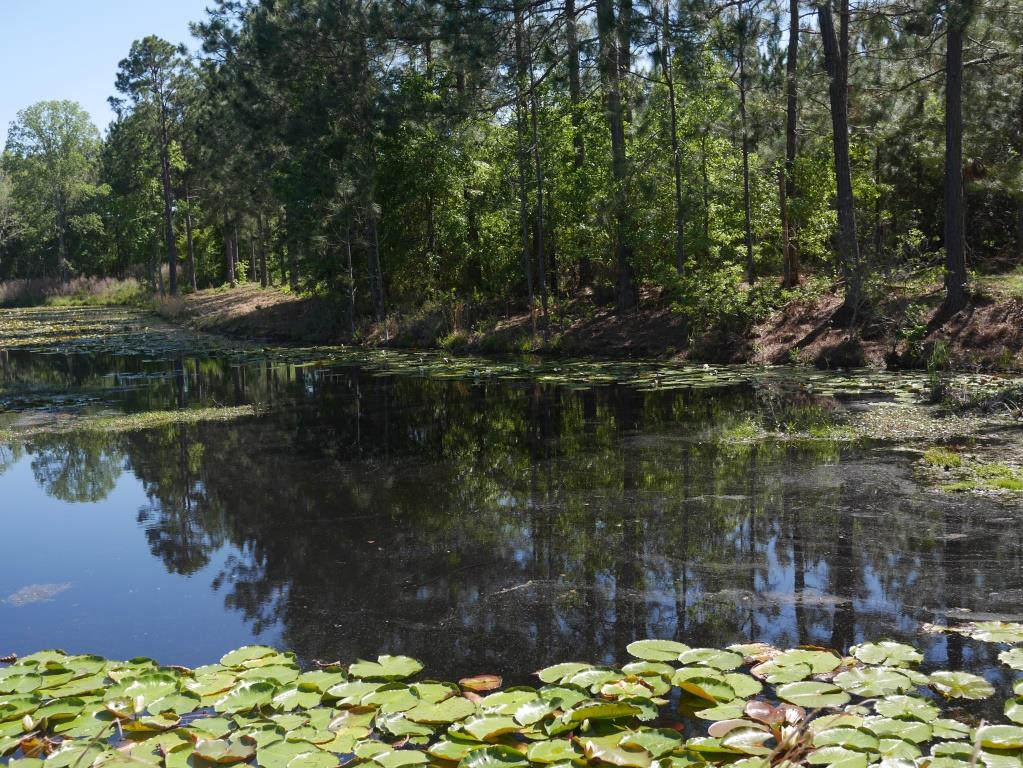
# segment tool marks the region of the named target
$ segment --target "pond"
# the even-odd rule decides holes
[[[305,661],[368,658],[384,653],[412,655],[443,680],[487,670],[512,680],[544,665],[575,659],[609,663],[626,658],[626,644],[643,637],[674,638],[695,646],[762,640],[783,647],[810,644],[845,649],[855,642],[887,638],[909,641],[924,650],[929,665],[991,671],[996,651],[921,629],[959,617],[1019,619],[1023,589],[1023,532],[1014,509],[998,500],[930,491],[914,479],[912,446],[844,438],[830,426],[892,398],[869,387],[784,386],[779,372],[764,377],[738,370],[696,368],[671,387],[651,386],[649,377],[593,376],[585,383],[506,361],[493,363],[517,375],[481,375],[478,362],[447,378],[418,363],[389,367],[362,353],[175,346],[89,349],[39,343],[12,347],[0,357],[0,427],[67,417],[251,405],[231,420],[168,424],[136,430],[44,429],[0,442],[0,655],[53,647],[120,658],[148,655],[168,664],[200,665],[250,641],[292,649]],[[804,425],[815,439],[744,439],[750,424],[787,427]]]

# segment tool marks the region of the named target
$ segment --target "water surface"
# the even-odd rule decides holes
[[[787,647],[807,643],[844,649],[858,641],[888,637],[914,642],[939,666],[992,669],[991,651],[959,638],[920,633],[920,625],[964,613],[1012,615],[1023,612],[1023,532],[1012,511],[994,501],[936,493],[914,481],[908,452],[836,441],[741,442],[721,439],[753,423],[830,419],[846,409],[872,406],[869,398],[835,398],[744,383],[672,390],[611,384],[582,388],[528,380],[451,380],[386,373],[337,360],[325,366],[215,357],[8,352],[0,371],[8,419],[25,419],[34,409],[97,413],[251,404],[258,413],[228,422],[173,426],[120,434],[89,432],[39,436],[0,449],[0,654],[52,647],[122,658],[148,654],[165,663],[199,665],[251,640],[293,649],[307,662],[406,653],[422,659],[433,677],[448,679],[485,670],[516,677],[557,660],[620,661],[628,641],[647,636],[676,638],[697,646],[758,639]]]

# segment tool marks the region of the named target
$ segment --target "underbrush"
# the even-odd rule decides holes
[[[21,279],[0,282],[0,307],[53,306],[122,306],[140,304],[149,293],[139,280],[127,279],[80,277],[65,281],[51,278]]]

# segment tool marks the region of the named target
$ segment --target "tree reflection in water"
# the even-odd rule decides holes
[[[814,643],[844,648],[865,638],[906,638],[947,609],[1001,610],[993,595],[1022,587],[1020,543],[1002,513],[984,502],[941,497],[921,491],[908,477],[906,460],[887,452],[821,440],[807,443],[721,441],[717,435],[750,419],[777,418],[777,400],[765,412],[762,396],[750,389],[647,391],[616,385],[581,391],[537,384],[465,383],[372,375],[354,368],[311,372],[299,367],[232,366],[186,360],[139,398],[186,407],[220,396],[229,402],[259,402],[269,414],[236,422],[170,427],[116,436],[79,434],[36,440],[27,445],[38,482],[56,497],[87,503],[109,492],[123,467],[142,480],[149,500],[137,515],[153,553],[172,574],[195,575],[227,544],[235,549],[211,584],[229,610],[240,612],[256,632],[278,626],[282,644],[307,658],[346,659],[398,651],[423,659],[432,672],[445,677],[483,670],[519,672],[566,659],[622,660],[627,642],[646,635],[716,646],[747,638],[791,645]],[[932,638],[931,652],[960,667],[962,649]],[[803,400],[785,407],[819,409],[830,404]]]

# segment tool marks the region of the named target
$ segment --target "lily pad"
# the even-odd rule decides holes
[[[352,665],[349,669],[350,674],[360,679],[383,679],[387,680],[406,679],[420,672],[423,668],[420,662],[407,656],[382,655],[374,662],[365,661],[361,660]]]
[[[631,642],[627,647],[628,653],[637,658],[653,662],[674,661],[679,660],[680,655],[689,651],[690,647],[684,644],[670,640],[648,639]]]
[[[946,671],[939,671],[931,674],[929,680],[932,687],[947,698],[959,698],[977,700],[988,698],[994,694],[995,690],[991,684],[983,678],[966,672]]]
[[[492,746],[474,750],[465,755],[459,763],[459,768],[515,768],[528,766],[528,761],[523,754],[507,746]]]
[[[784,701],[808,709],[814,709],[841,706],[849,702],[850,698],[846,692],[836,686],[827,683],[812,681],[804,681],[781,685],[776,692],[778,697]]]
[[[976,739],[982,746],[997,749],[1023,749],[1023,728],[1018,726],[1002,725],[985,725],[977,729]]]
[[[234,713],[246,711],[269,705],[278,688],[272,682],[258,681],[247,681],[239,684],[215,702],[214,707],[218,712]]]
[[[849,650],[857,659],[866,664],[899,667],[909,666],[923,661],[923,655],[909,645],[891,641],[883,641],[874,643],[867,643],[854,646]]]
[[[734,669],[742,665],[744,658],[741,654],[729,651],[709,648],[695,648],[684,652],[679,657],[679,661],[687,665],[699,664],[725,671]]]
[[[871,698],[896,694],[902,694],[912,689],[913,683],[910,678],[894,669],[879,667],[868,667],[866,668],[849,670],[838,675],[834,679],[835,684],[850,693],[858,696]]]

